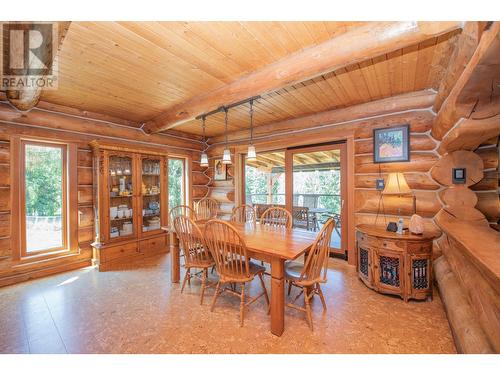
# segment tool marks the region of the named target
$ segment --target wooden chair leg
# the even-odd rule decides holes
[[[290,281],[288,281],[288,290],[287,295],[290,296],[292,287],[292,282]]]
[[[306,311],[306,314],[309,326],[312,332],[313,329],[313,326],[311,309],[310,302],[310,298],[307,293],[307,290],[304,294],[304,299]]]
[[[220,292],[220,282],[219,280],[216,286],[216,289],[213,297],[212,300],[210,311],[213,312],[216,301]]]
[[[264,295],[267,305],[270,306],[270,303],[269,298],[265,284],[263,279],[263,275],[260,273],[258,274],[260,281],[261,285],[264,292]]]
[[[204,294],[206,286],[206,280],[208,276],[208,270],[206,267],[202,272],[202,279],[201,292],[200,305],[204,304],[203,303]]]
[[[240,327],[244,326],[243,325],[244,317],[245,299],[245,283],[242,283],[241,289],[241,293],[240,312]]]
[[[181,293],[183,293],[184,288],[187,280],[188,280],[190,273],[190,268],[187,268],[186,271],[183,281],[181,289]]]
[[[319,283],[317,283],[317,290],[321,300],[324,310],[325,311],[327,311],[326,301],[325,300],[321,287]]]

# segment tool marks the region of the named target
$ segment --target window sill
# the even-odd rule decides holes
[[[13,267],[19,268],[30,265],[37,264],[41,264],[52,261],[60,259],[69,258],[80,254],[79,248],[75,250],[60,250],[47,253],[38,254],[21,257],[17,262],[18,264]]]

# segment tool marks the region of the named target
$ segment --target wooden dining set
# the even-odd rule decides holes
[[[214,310],[218,298],[225,292],[238,296],[240,300],[239,315],[239,322],[242,327],[246,308],[262,296],[265,300],[271,319],[271,333],[280,336],[284,333],[285,306],[300,310],[305,313],[309,327],[313,329],[311,303],[314,296],[318,295],[326,312],[326,303],[321,287],[327,280],[327,269],[330,246],[330,238],[335,224],[333,219],[329,219],[317,234],[303,229],[292,228],[293,216],[283,207],[269,207],[261,216],[258,223],[255,209],[248,205],[242,205],[234,208],[229,221],[217,220],[218,202],[207,197],[195,203],[194,209],[185,205],[176,206],[170,210],[171,226],[163,229],[170,230],[171,242],[172,267],[171,278],[174,283],[180,282],[180,258],[184,260],[185,275],[182,282],[181,294],[193,278],[201,279],[200,304],[203,304],[206,288],[216,287],[209,309]],[[245,287],[256,278],[260,279],[261,293],[252,297],[247,295]],[[265,281],[267,276],[271,277],[271,296],[269,297]],[[209,273],[218,275],[217,281],[209,281]],[[291,301],[285,304],[285,286],[287,286],[287,294]],[[291,292],[294,287],[298,289],[297,295],[292,299]],[[303,295],[303,305],[295,304]],[[300,263],[295,260],[303,256],[304,262]],[[266,271],[270,265],[270,274]]]

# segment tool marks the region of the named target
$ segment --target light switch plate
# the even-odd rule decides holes
[[[453,168],[452,171],[452,180],[453,184],[465,184],[466,182],[466,168]]]
[[[385,187],[385,183],[384,179],[376,179],[376,189],[379,190],[383,190]]]

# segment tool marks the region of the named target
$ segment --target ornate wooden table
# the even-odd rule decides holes
[[[284,262],[288,260],[293,260],[299,257],[308,251],[311,247],[316,237],[316,233],[300,229],[276,229],[258,224],[254,226],[247,224],[231,223],[242,237],[246,244],[250,258],[264,261],[271,264],[271,332],[277,336],[281,336],[284,330],[285,293]],[[172,261],[171,282],[179,283],[180,275],[179,250],[177,237],[173,231],[170,231],[171,235],[171,256]],[[201,229],[206,221],[198,221],[197,223]]]
[[[357,251],[357,268],[359,278],[369,287],[381,293],[394,294],[401,296],[404,300],[415,299],[419,300],[432,298],[432,247],[435,236],[425,232],[421,235],[401,234],[386,231],[385,227],[362,224],[356,227]]]

